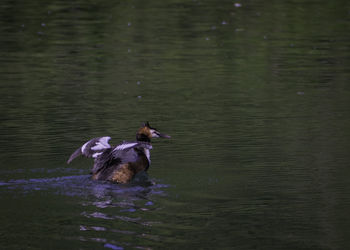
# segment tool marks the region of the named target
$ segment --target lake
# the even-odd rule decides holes
[[[345,0],[329,1],[314,0],[266,1],[259,0],[231,1],[196,0],[144,1],[61,1],[5,1],[0,2],[0,221],[0,244],[3,249],[346,249],[350,247],[350,222],[348,216],[350,209],[350,84],[350,2]],[[91,138],[110,135],[114,145],[126,140],[134,140],[137,129],[146,121],[164,133],[171,135],[171,139],[154,139],[148,176],[153,184],[132,183],[123,185],[91,180],[89,174],[93,163],[92,159],[80,158],[67,165],[69,155]]]

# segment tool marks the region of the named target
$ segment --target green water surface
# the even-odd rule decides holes
[[[228,1],[198,0],[143,1],[139,0],[117,1],[65,1],[59,0],[45,1],[3,0],[0,5],[0,248],[5,249],[284,249],[349,249],[350,175],[349,165],[350,131],[350,2],[343,0],[330,1],[316,0],[265,1],[259,0]],[[90,138],[111,135],[113,145],[125,140],[133,140],[137,129],[146,120],[162,132],[172,135],[170,140],[154,140],[149,177],[155,184],[150,187],[101,183],[89,180],[92,159],[77,159],[70,165],[65,165],[69,155]]]

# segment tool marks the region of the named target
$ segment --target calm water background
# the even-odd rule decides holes
[[[246,1],[138,1],[15,1],[3,0],[0,4],[0,212],[0,248],[7,249],[132,249],[137,248],[170,249],[349,249],[350,173],[349,167],[350,129],[350,5],[348,0],[326,1],[313,0],[269,1],[256,0]],[[112,143],[133,139],[137,128],[147,119],[162,132],[172,135],[172,140],[154,140],[149,177],[155,182],[155,186],[123,185],[94,182],[88,178],[92,160],[82,158],[66,166],[66,159],[75,149],[90,138],[107,135],[112,136]]]

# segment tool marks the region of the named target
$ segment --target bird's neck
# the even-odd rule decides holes
[[[136,139],[137,141],[148,142],[150,143],[151,141],[150,139],[147,135],[139,133],[137,134],[136,135]]]

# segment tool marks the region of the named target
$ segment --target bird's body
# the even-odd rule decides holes
[[[138,131],[136,135],[136,141],[128,142],[124,142],[116,146],[112,146],[107,142],[112,138],[107,136],[92,139],[87,142],[76,150],[70,157],[67,163],[69,164],[72,160],[81,155],[94,158],[94,165],[91,171],[92,179],[97,180],[103,180],[121,183],[127,183],[131,181],[136,174],[142,171],[147,171],[150,165],[150,150],[152,146],[150,142],[152,137],[160,137],[169,138],[171,137],[160,133],[155,129],[150,127],[149,123],[147,121]]]

